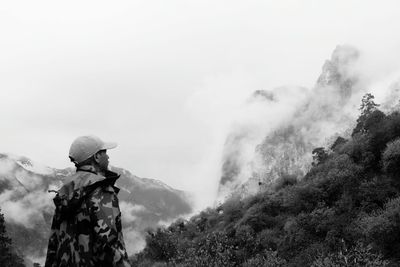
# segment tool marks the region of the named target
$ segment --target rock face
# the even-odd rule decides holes
[[[227,139],[224,150],[224,158],[219,189],[220,198],[236,195],[244,196],[264,190],[279,177],[287,175],[301,178],[310,167],[312,160],[312,150],[317,147],[326,145],[330,138],[339,135],[346,135],[346,130],[350,128],[358,107],[353,105],[360,102],[359,94],[364,90],[358,83],[357,72],[355,67],[359,56],[358,50],[349,46],[337,46],[330,59],[323,64],[322,71],[314,87],[304,94],[304,98],[298,101],[298,106],[292,110],[287,112],[284,118],[279,118],[280,113],[272,112],[266,116],[276,116],[275,121],[281,121],[266,129],[263,137],[252,148],[252,155],[243,161],[243,154],[248,152],[243,152],[241,140],[248,139],[252,132],[244,128],[237,128],[232,131]],[[274,95],[274,91],[263,91],[257,90],[252,97],[262,101],[267,109],[274,104],[284,103],[283,98],[291,98],[290,94],[285,94],[280,97]],[[282,90],[286,88],[278,88]]]
[[[358,50],[350,46],[338,46],[334,51],[331,57],[331,60],[327,60],[324,64],[322,68],[322,72],[317,81],[315,89],[315,93],[321,93],[321,89],[326,87],[331,86],[336,90],[339,97],[345,101],[345,100],[350,98],[352,93],[352,87],[356,84],[357,80],[357,74],[352,70],[355,62],[359,59],[360,54]]]
[[[54,207],[52,200],[55,194],[47,191],[60,188],[65,177],[74,172],[74,168],[62,169],[54,169],[37,164],[26,158],[22,157],[0,154],[0,210],[5,215],[7,231],[18,251],[32,262],[43,262],[47,245]],[[121,175],[117,182],[117,186],[121,189],[119,194],[120,206],[122,213],[123,229],[125,241],[127,246],[128,254],[132,254],[144,247],[144,234],[145,230],[159,225],[191,212],[190,198],[185,192],[174,189],[159,181],[151,179],[140,178],[121,168],[111,167],[111,169]]]

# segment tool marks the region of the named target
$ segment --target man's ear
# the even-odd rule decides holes
[[[99,152],[96,152],[93,156],[94,161],[97,163],[99,163]]]

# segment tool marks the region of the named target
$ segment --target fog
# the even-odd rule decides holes
[[[390,74],[386,76],[381,73],[378,64],[375,72],[371,67],[370,59],[367,53],[349,45],[336,46],[330,59],[325,62],[315,85],[311,89],[283,87],[268,91],[257,91],[247,103],[242,116],[237,116],[225,143],[223,165],[218,198],[221,202],[233,192],[243,195],[253,194],[272,185],[274,181],[283,175],[291,175],[300,180],[311,166],[313,149],[319,147],[329,148],[338,136],[349,138],[357,118],[360,114],[360,107],[362,96],[367,93],[372,93],[377,96],[377,103],[381,103],[381,109],[387,112],[399,107],[400,100],[399,87],[400,76]],[[256,109],[258,112],[249,112]]]
[[[251,128],[251,137],[243,148],[244,161],[251,161],[254,146],[270,128],[274,128],[293,113],[292,108],[312,91],[323,65],[337,45],[349,44],[359,49],[362,56],[357,69],[364,84],[363,90],[372,91],[380,103],[390,94],[387,90],[398,79],[399,63],[399,9],[397,1],[252,1],[154,1],[120,1],[116,3],[105,1],[70,1],[65,3],[49,1],[10,1],[0,6],[0,23],[5,26],[0,29],[0,111],[2,115],[1,151],[25,156],[52,167],[63,168],[71,166],[67,154],[71,142],[79,135],[95,134],[106,140],[119,142],[119,147],[109,153],[112,164],[129,170],[138,176],[159,179],[173,187],[194,192],[199,208],[213,204],[218,190],[227,138],[237,128]],[[256,90],[272,91],[279,95],[279,101],[267,110],[260,104],[249,105],[247,101]],[[356,106],[348,105],[349,114],[356,114],[359,98],[354,97]],[[288,87],[302,89],[286,92],[281,90]]]

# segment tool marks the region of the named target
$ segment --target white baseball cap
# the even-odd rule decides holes
[[[106,142],[102,141],[99,137],[92,135],[86,136],[81,136],[75,139],[71,145],[69,152],[69,156],[75,164],[78,164],[89,158],[99,151],[109,149],[116,148],[117,144],[113,142]]]

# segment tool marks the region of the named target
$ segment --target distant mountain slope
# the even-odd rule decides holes
[[[0,154],[0,208],[5,215],[7,230],[16,248],[26,257],[33,261],[43,261],[47,244],[54,206],[52,200],[55,194],[47,191],[61,188],[63,179],[68,175],[74,172],[74,168],[60,169],[54,169],[32,162],[29,158],[4,154]],[[152,179],[140,178],[121,168],[111,167],[111,169],[121,175],[117,182],[117,186],[121,189],[119,195],[124,231],[125,240],[129,254],[136,252],[144,246],[144,232],[146,228],[151,228],[172,220],[180,216],[191,212],[190,198],[185,192],[174,189],[159,181]]]
[[[242,198],[231,198],[215,208],[207,208],[188,220],[177,220],[168,227],[153,231],[144,250],[131,258],[136,266],[168,266],[172,263],[176,266],[188,267],[195,266],[263,266],[287,267],[310,266],[369,266],[379,267],[400,266],[400,109],[387,114],[378,109],[372,95],[368,95],[363,98],[364,106],[349,139],[338,138],[332,149],[319,154],[310,170],[299,181],[282,175],[275,186],[266,191]],[[285,135],[290,141],[291,131]]]
[[[280,87],[270,91],[262,90],[255,91],[247,105],[252,106],[258,105],[259,109],[265,110],[264,118],[258,120],[262,126],[250,127],[244,122],[236,123],[227,137],[224,149],[222,172],[219,187],[219,199],[234,195],[246,196],[265,190],[271,182],[282,176],[302,177],[311,167],[313,149],[322,146],[326,146],[338,136],[348,137],[357,115],[361,96],[371,89],[367,87],[359,67],[361,54],[355,47],[345,45],[335,47],[330,59],[325,62],[313,88],[309,89],[298,87]],[[390,97],[381,104],[387,110],[391,110],[396,103],[392,103],[399,94],[399,86],[397,82],[388,91]],[[262,130],[263,135],[259,135]]]

